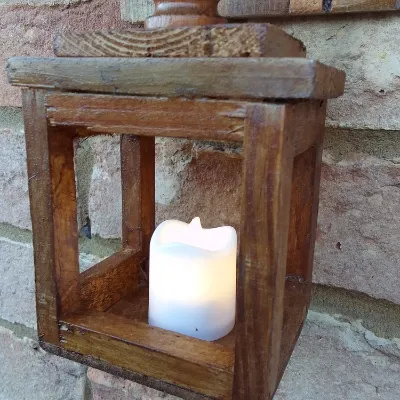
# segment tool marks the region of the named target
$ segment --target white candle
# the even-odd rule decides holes
[[[233,328],[235,324],[236,292],[236,259],[237,237],[235,229],[228,226],[211,229],[202,229],[199,217],[194,219],[190,224],[174,220],[166,221],[159,225],[152,237],[150,247],[149,306],[149,324],[154,326],[210,341],[218,339],[228,334]]]

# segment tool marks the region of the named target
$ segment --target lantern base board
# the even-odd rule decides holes
[[[62,317],[60,323],[60,342],[62,348],[44,344],[45,349],[57,354],[61,351],[63,356],[125,378],[132,379],[157,389],[189,399],[201,399],[230,398],[232,385],[234,365],[235,331],[215,342],[208,342],[147,325],[148,305],[148,286],[142,285],[133,292],[120,300],[105,311],[87,310]],[[283,374],[303,325],[309,302],[311,285],[287,279],[285,291],[285,301],[280,363],[279,372]],[[153,377],[150,381],[145,375]]]

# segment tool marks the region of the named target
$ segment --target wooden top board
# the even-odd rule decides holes
[[[9,81],[12,85],[54,90],[156,96],[197,98],[201,97],[243,99],[325,99],[342,96],[344,90],[345,76],[344,72],[311,60],[300,58],[91,58],[42,58],[17,57],[9,59],[7,69]]]
[[[301,41],[297,40],[280,29],[270,24],[253,24],[239,24],[199,26],[157,29],[153,30],[135,29],[123,31],[104,31],[77,33],[73,32],[67,32],[56,35],[54,42],[54,52],[56,56],[63,57],[305,57],[305,48]]]

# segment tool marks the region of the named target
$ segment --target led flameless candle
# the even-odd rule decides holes
[[[154,326],[210,341],[216,340],[228,334],[233,328],[235,324],[236,294],[236,260],[237,238],[235,229],[228,226],[211,229],[203,229],[199,218],[195,218],[190,224],[174,220],[166,221],[159,225],[152,237],[150,247],[149,310],[149,324]]]

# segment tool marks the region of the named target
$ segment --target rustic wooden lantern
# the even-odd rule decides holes
[[[266,400],[273,396],[300,332],[309,306],[318,203],[326,99],[343,94],[345,73],[307,59],[301,43],[269,24],[203,25],[222,21],[215,14],[217,0],[171,1],[156,1],[156,14],[147,21],[147,27],[162,29],[123,32],[67,33],[57,36],[55,43],[56,58],[12,58],[8,66],[9,81],[14,85],[23,86],[23,101],[35,259],[38,330],[41,345],[46,350],[187,399]],[[238,271],[237,321],[235,331],[217,342],[207,342],[150,326],[147,322],[147,289],[140,280],[140,272],[148,258],[150,238],[154,229],[155,136],[210,140],[244,143],[244,166]],[[79,273],[77,221],[73,142],[76,138],[107,133],[121,134],[122,210],[122,250],[83,273]]]

